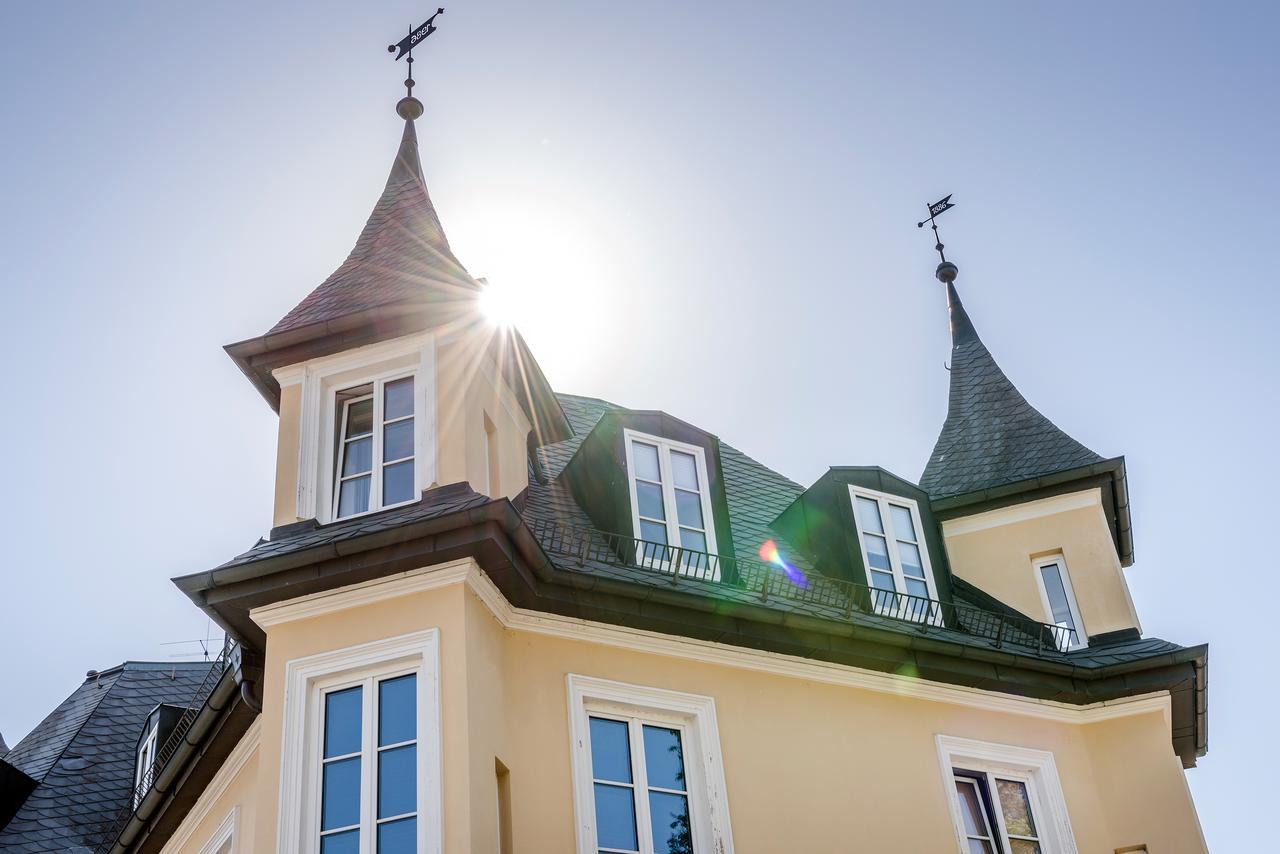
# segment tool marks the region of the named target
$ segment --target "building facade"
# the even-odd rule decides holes
[[[948,416],[918,483],[877,467],[836,466],[805,488],[677,416],[553,391],[519,332],[487,322],[478,306],[483,287],[454,257],[424,183],[414,130],[422,105],[408,97],[397,106],[406,128],[385,188],[346,262],[264,335],[226,349],[279,417],[273,529],[250,550],[220,566],[173,580],[229,636],[214,663],[176,667],[131,662],[91,677],[0,761],[0,850],[174,853],[697,852],[1201,852],[1206,850],[1184,774],[1207,749],[1207,648],[1144,637],[1123,570],[1134,561],[1124,460],[1094,454],[1026,402],[983,344],[945,269],[953,345]]]

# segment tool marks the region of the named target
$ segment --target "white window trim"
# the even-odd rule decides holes
[[[434,484],[437,478],[437,424],[436,401],[438,382],[436,367],[437,338],[431,333],[422,333],[367,346],[275,370],[273,375],[282,388],[301,384],[296,515],[297,519],[316,519],[322,523],[333,521],[334,509],[333,499],[336,395],[339,390],[363,384],[384,373],[415,374],[415,493]],[[353,372],[357,375],[338,381],[335,377]],[[386,367],[390,362],[400,366],[394,370]]]
[[[337,682],[357,679],[363,676],[401,674],[412,671],[417,673],[418,777],[418,851],[428,854],[440,854],[443,845],[439,687],[439,629],[428,630],[297,659],[286,663],[281,770],[280,805],[277,851],[296,852],[319,850],[319,778],[322,702],[322,691]]]
[[[637,441],[658,446],[667,530],[668,544],[674,548],[679,544],[679,521],[676,513],[674,493],[675,487],[668,454],[673,450],[691,454],[695,459],[700,485],[699,495],[701,500],[708,554],[715,556],[718,552],[711,501],[711,486],[703,447],[624,428],[624,444],[634,537],[642,540],[633,449],[633,442]],[[714,580],[719,579],[719,561],[713,558],[707,575]],[[641,557],[647,566],[669,567],[669,561],[658,561],[650,557]]]
[[[691,822],[696,854],[732,854],[733,847],[726,789],[714,701],[711,697],[629,684],[574,674],[567,676],[570,722],[572,769],[578,854],[595,854],[597,846],[588,718],[593,713],[639,716],[679,726],[682,733]]]
[[[964,821],[955,791],[954,770],[986,771],[1026,782],[1043,854],[1078,854],[1054,757],[1052,752],[938,734],[936,742],[945,793],[953,825],[958,853],[968,854]]]
[[[1075,624],[1076,638],[1075,643],[1070,643],[1067,648],[1073,650],[1088,647],[1088,635],[1077,602],[1065,557],[1060,553],[1032,559],[1032,569],[1044,611],[1046,624],[1055,625],[1052,608],[1043,577],[1042,568],[1049,565],[1057,565],[1073,620]]]
[[[210,837],[199,850],[199,854],[237,854],[239,847],[237,840],[238,834],[237,830],[238,826],[240,806],[236,804],[229,812]]]
[[[893,527],[892,515],[888,510],[889,503],[908,507],[917,536],[916,543],[921,555],[926,585],[930,600],[938,601],[937,585],[931,562],[926,534],[916,501],[906,497],[882,492],[850,484],[849,489],[854,525],[868,587],[874,589],[871,580],[871,571],[863,533],[857,517],[857,497],[863,497],[879,503],[882,524],[885,530],[895,588],[899,594],[907,595],[905,577],[898,548],[898,538]],[[930,622],[940,622],[940,614],[930,614]]]

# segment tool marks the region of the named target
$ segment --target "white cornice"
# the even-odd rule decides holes
[[[942,526],[944,534],[949,537],[956,536],[1066,512],[1101,505],[1101,490],[1095,487],[1090,489],[1036,500],[958,518],[943,521]]]
[[[852,666],[686,638],[513,607],[473,559],[467,558],[253,609],[249,616],[264,629],[294,620],[318,616],[418,592],[465,583],[504,628],[640,652],[906,697],[1079,725],[1128,716],[1161,712],[1168,728],[1172,723],[1169,692],[1159,691],[1121,699],[1081,705],[1025,697],[857,668]]]

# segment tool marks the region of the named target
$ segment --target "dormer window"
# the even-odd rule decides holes
[[[1059,646],[1064,649],[1075,649],[1087,645],[1087,640],[1065,562],[1061,554],[1038,559],[1033,562],[1043,605],[1051,623],[1064,631],[1055,634]]]
[[[863,560],[874,605],[878,611],[902,612],[920,619],[933,616],[928,600],[937,600],[936,587],[916,501],[850,485]],[[905,599],[895,594],[904,594],[915,599]]]
[[[412,501],[417,493],[415,481],[414,377],[410,375],[391,379],[379,379],[367,384],[338,392],[336,396],[339,421],[336,446],[337,456],[333,503],[335,520]]]
[[[141,801],[152,784],[152,770],[156,761],[159,722],[158,717],[154,716],[149,717],[145,725],[144,732],[140,740],[136,756],[134,798],[133,805],[135,809]]]
[[[705,454],[700,447],[629,430],[625,431],[626,452],[635,538],[641,540],[639,560],[646,565],[667,563],[679,559],[684,572],[693,567],[706,568],[703,553],[716,554],[716,546]],[[676,548],[690,550],[693,554],[678,553]],[[710,575],[718,575],[718,570],[712,565]]]

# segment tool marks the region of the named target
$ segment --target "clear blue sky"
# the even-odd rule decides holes
[[[926,201],[955,193],[944,234],[966,304],[986,342],[1028,398],[1073,435],[1104,455],[1128,455],[1138,558],[1128,577],[1147,633],[1211,647],[1211,752],[1189,776],[1212,847],[1232,852],[1270,841],[1278,695],[1274,636],[1280,589],[1266,532],[1275,526],[1277,367],[1276,231],[1280,5],[1259,3],[452,3],[417,65],[428,113],[419,124],[428,182],[458,256],[522,302],[521,327],[556,388],[679,414],[807,485],[830,464],[879,464],[914,479],[922,469],[946,410],[947,325],[929,234],[914,228]],[[8,485],[0,502],[6,548],[0,592],[0,731],[13,743],[76,686],[86,669],[190,650],[161,644],[202,636],[208,624],[167,578],[212,567],[249,546],[269,527],[275,417],[219,348],[262,332],[345,258],[386,176],[401,129],[393,110],[403,73],[384,48],[432,4],[396,3],[6,3],[0,30],[0,239],[9,415],[0,421]]]

